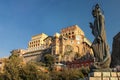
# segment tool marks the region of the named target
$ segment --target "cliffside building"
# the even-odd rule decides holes
[[[59,32],[61,33],[55,33],[55,35],[53,36],[49,36],[43,33],[33,36],[32,37],[28,44],[28,48],[25,50],[20,49],[14,50],[13,49],[12,53],[16,52],[20,54],[20,55],[24,57],[25,62],[32,61],[40,61],[42,57],[42,54],[43,56],[45,52],[46,54],[46,50],[47,51],[53,55],[56,59],[56,62],[68,61],[72,61],[76,59],[76,58],[80,58],[86,55],[87,54],[93,55],[91,54],[93,54],[92,50],[90,46],[91,46],[91,42],[86,38],[84,33],[81,28],[77,25],[74,25],[66,28],[64,28]]]
[[[28,51],[32,51],[37,50],[43,48],[44,48],[45,44],[44,39],[48,37],[49,36],[43,33],[33,36],[32,37],[30,42],[29,40],[28,47]]]
[[[79,57],[81,57],[87,54],[88,53],[92,55],[93,54],[92,50],[90,46],[91,46],[91,42],[85,37],[84,32],[80,29],[78,25],[75,25],[65,28],[62,29],[60,34],[58,34],[58,33],[54,35],[53,43],[52,48],[52,54],[56,56],[56,60],[57,62],[66,61],[73,61],[77,55],[78,58]]]

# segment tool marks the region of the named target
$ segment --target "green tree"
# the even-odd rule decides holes
[[[81,57],[80,53],[76,52],[74,58],[75,59],[80,59]]]
[[[22,65],[22,58],[18,55],[20,54],[13,54],[9,57],[10,58],[5,61],[4,72],[4,76],[5,80],[19,80],[19,69]]]
[[[65,69],[62,73],[62,78],[65,80],[76,80],[80,78],[83,78],[84,76],[81,71],[78,70],[80,69]]]
[[[63,54],[67,55],[71,54],[73,52],[74,48],[70,45],[66,45],[65,48],[65,53]]]
[[[4,73],[0,76],[2,79],[3,80],[49,80],[50,78],[49,73],[45,74],[46,73],[41,70],[40,69],[41,66],[40,66],[42,63],[37,64],[33,62],[30,62],[26,64],[23,64],[23,59],[18,55],[20,54],[13,54],[9,57],[10,58],[5,61]]]
[[[46,66],[51,68],[55,61],[54,56],[50,54],[46,54],[44,57],[44,59]]]
[[[47,74],[43,72],[40,70],[39,69],[40,66],[39,66],[32,62],[28,63],[27,64],[27,65],[23,67],[20,71],[20,73],[19,73],[22,80],[46,80],[50,79],[50,77],[48,73]]]
[[[62,71],[52,71],[51,74],[52,80],[78,80],[80,78],[84,78],[84,76],[80,70],[78,69],[65,69]]]
[[[85,75],[83,76],[88,76],[89,72],[90,72],[90,68],[88,67],[85,67],[81,68],[81,72]]]

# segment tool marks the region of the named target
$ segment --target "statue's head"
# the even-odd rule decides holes
[[[93,17],[97,17],[97,16],[101,11],[99,5],[100,4],[96,4],[94,10],[93,8],[92,13]]]
[[[95,8],[98,9],[100,8],[98,3],[97,5],[96,3]]]

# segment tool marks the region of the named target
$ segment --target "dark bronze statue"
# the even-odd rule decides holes
[[[109,67],[111,59],[110,56],[109,47],[106,40],[105,24],[105,21],[104,16],[98,4],[96,4],[94,10],[93,8],[92,14],[94,18],[94,23],[90,23],[90,27],[92,30],[92,34],[93,34],[95,38],[93,42],[91,47],[92,47],[94,54],[95,60],[94,67],[98,69],[106,68],[110,68]]]

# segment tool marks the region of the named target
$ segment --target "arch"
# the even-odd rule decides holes
[[[78,52],[79,54],[80,51],[78,46],[76,46],[76,52]]]

